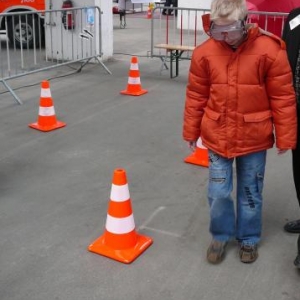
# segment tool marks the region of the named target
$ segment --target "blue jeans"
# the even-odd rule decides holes
[[[231,194],[233,187],[233,165],[234,159],[227,159],[209,150],[209,158],[210,162],[209,167],[208,199],[210,207],[210,231],[214,239],[221,241],[227,241],[235,237],[240,243],[251,245],[257,244],[260,240],[262,223],[262,194],[264,177],[266,160],[266,150],[234,158],[235,160],[236,161],[237,193],[236,214],[234,203]]]

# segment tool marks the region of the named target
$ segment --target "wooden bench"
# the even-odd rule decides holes
[[[167,54],[163,57],[161,57],[162,63],[160,71],[161,73],[164,67],[168,69],[166,62],[169,54],[170,64],[170,77],[173,78],[178,76],[179,74],[179,61],[182,57],[182,54],[186,51],[192,52],[195,48],[195,46],[178,45],[170,44],[158,44],[153,47],[160,49],[165,49]],[[175,62],[176,70],[175,77],[173,74],[173,62]],[[189,58],[191,57],[187,58],[185,59],[191,59]]]

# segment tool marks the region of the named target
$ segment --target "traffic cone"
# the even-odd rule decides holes
[[[40,104],[39,108],[38,121],[34,123],[29,124],[28,126],[35,129],[46,132],[49,131],[53,130],[66,126],[66,123],[61,122],[56,120],[55,111],[51,94],[49,83],[48,81],[42,81],[41,85]]]
[[[139,69],[138,65],[138,61],[137,57],[132,57],[131,62],[131,66],[130,66],[128,82],[127,86],[127,90],[123,90],[119,93],[126,95],[129,95],[138,96],[142,95],[148,92],[147,90],[142,89],[141,85]]]
[[[147,19],[152,19],[152,9],[149,4],[147,12]]]
[[[126,174],[123,169],[118,169],[114,171],[110,198],[104,234],[92,243],[88,248],[89,251],[99,254],[124,263],[130,263],[151,245],[153,241],[151,238],[137,234],[132,210],[130,196],[127,181]]]
[[[184,162],[198,165],[205,167],[208,167],[209,165],[208,150],[202,143],[202,141],[200,137],[197,141],[196,145],[196,149],[192,154],[185,158]]]

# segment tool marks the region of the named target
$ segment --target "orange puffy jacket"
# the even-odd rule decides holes
[[[183,136],[186,141],[195,141],[201,136],[203,145],[224,157],[230,158],[271,148],[274,144],[274,132],[276,139],[276,146],[280,149],[292,149],[296,147],[297,122],[295,93],[292,84],[292,75],[288,61],[284,42],[276,36],[263,31],[255,25],[249,25],[247,39],[234,52],[226,43],[216,41],[211,38],[195,49],[192,57],[187,88],[184,115]]]

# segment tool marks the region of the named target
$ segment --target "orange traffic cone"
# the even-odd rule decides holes
[[[127,90],[123,90],[119,93],[127,95],[139,96],[144,94],[148,92],[147,90],[142,89],[141,85],[139,69],[138,65],[138,61],[137,57],[132,57],[131,62],[131,64],[129,72],[129,76],[128,81]]]
[[[198,165],[205,167],[208,167],[209,165],[208,150],[202,143],[202,141],[200,137],[197,141],[195,153],[194,151],[192,154],[185,158],[184,162]]]
[[[48,81],[42,81],[41,85],[41,89],[40,102],[38,120],[36,123],[32,123],[28,125],[30,127],[45,132],[57,129],[66,126],[66,123],[61,122],[56,119],[54,106],[53,105],[53,101],[51,95],[50,87]]]
[[[88,248],[89,251],[114,259],[123,263],[130,263],[151,245],[153,241],[151,238],[137,234],[135,228],[135,224],[131,204],[130,196],[127,181],[126,174],[123,169],[118,169],[114,171],[110,200],[107,215],[105,230],[104,234],[91,244]]]
[[[147,12],[147,19],[152,19],[152,9],[149,4]]]

